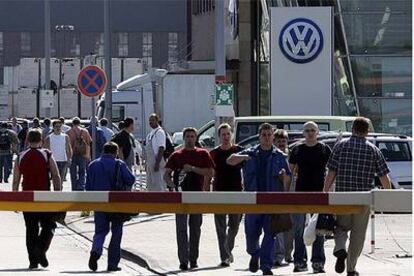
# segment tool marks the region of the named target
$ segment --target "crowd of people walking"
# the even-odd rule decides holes
[[[365,139],[369,126],[368,120],[361,117],[354,120],[351,137],[337,142],[333,149],[317,140],[319,129],[316,123],[308,122],[303,125],[304,141],[289,149],[287,131],[280,129],[275,130],[271,124],[265,123],[258,128],[259,144],[245,149],[233,143],[233,132],[230,124],[221,124],[217,130],[219,145],[209,152],[197,145],[197,130],[189,126],[183,130],[184,145],[172,152],[168,133],[161,127],[158,114],[150,114],[149,120],[150,131],[143,142],[142,157],[146,163],[147,191],[162,191],[273,192],[369,191],[374,187],[374,177],[378,176],[383,187],[390,188],[389,169],[380,150]],[[120,132],[114,133],[108,126],[108,120],[100,119],[100,127],[96,128],[96,154],[91,155],[92,127],[84,128],[79,118],[73,118],[70,127],[65,124],[65,119],[44,119],[42,127],[38,118],[34,118],[31,127],[26,120],[19,125],[14,117],[10,123],[0,123],[0,180],[7,183],[12,170],[13,154],[17,153],[13,174],[13,190],[18,191],[21,184],[23,190],[51,190],[49,175],[51,175],[54,190],[61,190],[69,168],[72,191],[95,191],[130,190],[136,179],[131,170],[140,157],[136,155],[138,145],[133,135],[134,123],[133,118],[126,118],[119,124]],[[291,214],[292,227],[283,232],[274,231],[274,216],[266,214],[245,214],[244,219],[247,252],[250,256],[248,267],[251,272],[263,271],[263,275],[273,275],[272,268],[294,263],[293,272],[307,272],[309,260],[314,273],[325,273],[325,236],[317,235],[312,245],[311,255],[309,259],[303,237],[306,224],[306,214]],[[364,243],[369,216],[369,211],[367,207],[361,214],[336,216],[335,241],[334,255],[337,259],[335,269],[338,274],[347,271],[348,276],[358,275],[356,265]],[[94,212],[95,230],[89,264],[91,270],[96,271],[106,234],[112,231],[107,270],[119,271],[120,251],[123,224],[127,219],[118,213]],[[52,239],[56,224],[54,218],[46,213],[24,212],[26,227],[26,242],[31,269],[48,265],[46,253]],[[202,214],[176,214],[176,233],[179,268],[184,271],[198,267]],[[228,267],[234,262],[233,250],[243,214],[215,214],[214,219],[218,243],[219,266]],[[347,249],[348,232],[351,232]]]

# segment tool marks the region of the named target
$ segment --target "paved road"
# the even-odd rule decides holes
[[[217,241],[212,214],[204,215],[202,229],[200,248],[199,269],[183,273],[178,270],[178,264],[175,234],[175,225],[174,214],[158,214],[154,215],[142,214],[125,224],[122,247],[125,250],[121,264],[123,271],[118,275],[153,275],[160,274],[167,275],[260,275],[260,272],[253,274],[247,270],[249,257],[245,251],[245,239],[243,223],[241,225],[234,251],[235,261],[230,268],[218,268],[219,261]],[[370,254],[370,235],[368,231],[363,254],[357,266],[357,270],[363,275],[371,276],[382,275],[412,275],[412,258],[399,258],[399,256],[412,255],[412,215],[377,215],[376,220],[376,254]],[[41,275],[72,274],[89,274],[87,263],[92,238],[94,230],[93,217],[80,218],[80,212],[69,212],[67,218],[67,226],[58,228],[50,251],[48,255],[51,265],[47,270],[40,270],[33,273]],[[26,274],[28,264],[24,242],[24,222],[21,214],[10,212],[2,212],[0,228],[0,275]],[[327,259],[326,268],[327,273],[322,275],[334,275],[334,264],[335,260],[332,255],[333,241],[328,239],[325,247]],[[312,272],[292,273],[293,265],[272,270],[276,275],[307,275]],[[9,185],[0,184],[0,190],[10,190]],[[100,262],[100,268],[106,268],[105,256]],[[69,190],[69,183],[65,182],[63,190]],[[148,265],[150,270],[144,269]]]
[[[252,274],[247,270],[249,258],[245,250],[245,238],[243,224],[238,235],[234,251],[235,263],[229,268],[218,268],[219,260],[217,242],[214,226],[213,216],[208,214],[204,216],[200,246],[199,269],[189,272],[181,273],[178,269],[178,262],[176,250],[174,215],[169,214],[149,215],[143,214],[126,223],[124,230],[123,248],[134,255],[142,262],[146,262],[153,270],[161,274],[192,275],[260,275],[260,273]],[[412,258],[397,258],[396,255],[412,254],[411,215],[379,215],[377,219],[377,245],[375,254],[369,254],[370,248],[370,237],[368,233],[363,254],[357,267],[362,275],[412,275]],[[80,219],[78,213],[71,213],[68,217],[68,227],[89,238],[93,236],[92,218],[84,218]],[[326,269],[327,273],[322,275],[334,275],[334,265],[335,259],[332,254],[334,244],[333,240],[328,240],[325,247],[327,259]],[[293,265],[276,269],[272,271],[278,275],[306,275],[312,272],[292,273]],[[307,252],[310,253],[310,247]]]
[[[90,271],[88,267],[88,262],[91,245],[91,241],[80,235],[69,228],[58,224],[48,255],[50,266],[46,269],[40,268],[34,271],[27,270],[29,263],[25,243],[25,230],[24,221],[22,213],[10,212],[1,212],[0,227],[0,275],[14,275],[18,274],[23,275],[29,274],[46,275],[70,274],[83,275],[90,275]],[[120,264],[122,271],[116,273],[120,275],[151,275],[152,273],[136,263],[129,261],[124,258]],[[114,273],[105,273],[107,265],[107,251],[104,250],[103,255],[99,261],[99,266],[98,270],[101,274],[105,274],[109,275]],[[0,183],[0,191],[11,191],[11,183]],[[69,183],[65,182],[65,190],[69,190]],[[76,217],[79,217],[79,212],[76,212]]]

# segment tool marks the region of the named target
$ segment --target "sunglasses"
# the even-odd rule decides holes
[[[316,130],[314,129],[306,129],[303,131],[307,133],[312,132],[316,132]]]

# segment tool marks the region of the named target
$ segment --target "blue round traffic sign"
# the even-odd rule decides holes
[[[107,85],[107,78],[105,72],[99,67],[95,65],[88,65],[81,70],[78,75],[78,88],[81,93],[86,96],[91,97],[98,96],[102,94],[105,90]]]

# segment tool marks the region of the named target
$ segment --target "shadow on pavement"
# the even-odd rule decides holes
[[[140,224],[157,220],[158,221],[168,221],[166,220],[159,220],[159,219],[168,217],[171,215],[164,215],[160,216],[147,218],[137,221],[133,221],[129,223],[125,223],[124,226],[125,227],[132,226],[138,224]],[[169,220],[173,220],[175,218],[173,218]]]
[[[189,269],[188,271],[184,271],[177,269],[179,270],[168,271],[162,274],[165,275],[176,274],[181,273],[185,273],[198,272],[205,271],[218,270],[225,269],[225,267],[217,266],[211,266],[209,267],[204,267],[193,269]]]
[[[96,272],[89,270],[85,270],[87,271],[61,271],[60,274],[109,274],[110,272],[104,270],[100,271],[94,271]]]
[[[17,268],[13,269],[0,269],[0,273],[13,272],[17,272],[15,273],[22,272],[26,272],[24,273],[31,272],[46,271],[46,270],[39,268],[40,269],[35,269],[31,270],[33,269],[23,268]]]

